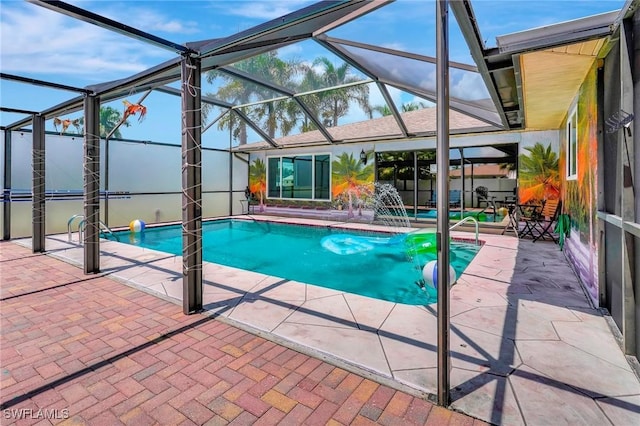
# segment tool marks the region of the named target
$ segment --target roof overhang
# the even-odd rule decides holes
[[[501,54],[518,54],[529,51],[536,51],[583,42],[588,40],[599,39],[611,35],[614,30],[616,19],[619,14],[619,10],[607,13],[601,14],[519,32],[496,37],[498,45],[498,49]]]
[[[520,55],[519,59],[522,84],[520,89],[524,100],[524,116],[527,129],[559,129],[586,76],[597,60],[598,53],[605,43],[606,39],[602,38]]]
[[[558,129],[585,76],[603,51],[620,23],[621,11],[611,12],[497,37],[498,47],[485,49],[469,0],[452,3],[452,7],[464,35],[496,105],[508,129]]]

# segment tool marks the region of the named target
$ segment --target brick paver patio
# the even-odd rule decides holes
[[[176,425],[214,424],[390,424],[476,425],[485,423],[434,405],[424,399],[391,388],[246,332],[205,315],[184,316],[179,306],[122,284],[107,277],[86,275],[78,268],[45,255],[33,254],[27,249],[9,242],[0,244],[0,294],[1,334],[0,343],[2,424]]]

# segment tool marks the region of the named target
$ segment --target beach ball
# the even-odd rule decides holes
[[[507,216],[509,211],[508,210],[507,208],[503,207],[502,207],[497,210],[497,212],[498,214],[504,217],[505,216]]]
[[[129,228],[132,233],[142,232],[145,228],[145,224],[146,223],[141,220],[136,219],[136,220],[131,221],[129,225]]]
[[[438,288],[437,281],[438,272],[437,265],[437,261],[433,260],[428,262],[423,268],[422,274],[426,285],[430,285],[436,289]],[[450,285],[452,285],[456,282],[457,278],[456,273],[453,267],[449,264],[449,277]]]

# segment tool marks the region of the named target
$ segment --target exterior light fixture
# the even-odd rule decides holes
[[[360,160],[363,165],[366,165],[367,163],[367,155],[363,148],[360,154]]]

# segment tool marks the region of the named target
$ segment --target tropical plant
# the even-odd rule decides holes
[[[114,129],[118,126],[122,120],[122,114],[114,108],[109,106],[105,106],[100,108],[99,116],[100,136],[105,139],[111,132]],[[120,131],[120,127],[130,127],[130,123],[125,120],[111,136],[114,138],[122,138],[122,134]],[[84,134],[84,117],[80,117],[79,122],[81,127],[80,132]]]
[[[358,199],[358,206],[362,205],[362,197],[372,193],[373,179],[373,163],[365,166],[357,159],[350,153],[343,152],[337,159],[332,162],[332,194],[335,199],[346,199],[348,207],[348,217],[354,217],[353,208],[354,198]]]
[[[301,65],[301,69],[304,73],[303,78],[298,87],[298,91],[302,93],[311,92],[300,97],[313,117],[319,120],[321,115],[323,96],[322,92],[316,91],[324,86],[323,77],[313,66],[305,65]],[[314,122],[310,120],[308,116],[305,113],[302,119],[301,131],[304,132],[312,131],[318,129]]]
[[[411,151],[398,151],[394,152],[382,152],[376,154],[378,163],[377,172],[378,180],[393,181],[395,186],[398,180],[410,181],[414,180],[414,153]],[[436,155],[436,150],[431,151],[420,151],[416,153],[418,161],[418,180],[432,179],[432,175],[428,165],[432,163]]]
[[[117,110],[111,107],[107,106],[108,107],[101,107],[99,115],[100,117],[100,133],[102,137],[106,137],[122,120],[122,114]],[[126,119],[122,124],[113,134],[112,137],[118,138],[122,138],[122,135],[120,131],[120,127],[124,126],[129,128],[130,124]]]
[[[402,104],[401,108],[401,112],[407,112],[422,109],[427,107],[426,103],[420,102],[410,102],[408,103]],[[383,105],[380,105],[372,107],[372,112],[376,112],[383,116],[393,115],[391,109],[387,104]]]
[[[266,193],[267,184],[266,177],[266,166],[263,160],[258,158],[250,165],[249,172],[249,188],[252,194],[257,194],[259,201],[259,211],[262,212],[264,211],[264,197]]]
[[[392,111],[390,107],[386,104],[382,105],[379,105],[372,107],[372,112],[374,112],[378,113],[382,116],[387,116],[392,115]]]
[[[509,172],[515,171],[517,170],[516,163],[510,162],[506,163],[500,163],[499,165],[499,169],[504,171]]]
[[[317,58],[311,65],[305,65],[296,60],[284,61],[277,56],[277,51],[272,51],[235,63],[234,67],[247,74],[275,85],[292,89],[299,93],[304,92],[312,92],[300,98],[315,119],[327,126],[336,126],[340,118],[348,114],[352,101],[356,102],[371,119],[372,112],[369,102],[369,87],[363,84],[322,91],[317,90],[353,83],[360,81],[351,71],[351,65],[346,63],[336,66],[328,59],[324,57]],[[300,127],[303,132],[314,130],[318,127],[300,109],[295,101],[288,99],[273,101],[268,100],[281,95],[271,88],[245,79],[241,80],[221,71],[212,70],[207,73],[207,82],[212,83],[219,79],[223,82],[216,92],[209,95],[235,105],[249,104],[259,102],[251,107],[244,107],[239,110],[262,128],[270,137],[274,137],[278,131],[284,136],[290,134],[302,120]],[[219,119],[217,126],[221,130],[230,130],[232,136],[240,145],[247,144],[247,123],[232,112]],[[208,115],[208,108],[203,106],[203,118]],[[297,75],[303,72],[303,79],[298,82]]]
[[[520,169],[519,178],[520,189],[519,193],[521,202],[526,203],[534,200],[539,201],[547,199],[555,199],[559,197],[560,191],[560,181],[557,155],[551,148],[550,144],[546,147],[538,142],[532,147],[527,147],[528,154],[521,154],[519,159]]]
[[[238,140],[240,145],[246,144],[248,139],[247,126],[246,122],[239,117],[234,111],[231,111],[218,120],[218,130],[230,130],[234,140]],[[246,108],[239,108],[240,112],[246,115],[247,111]]]
[[[427,104],[423,102],[417,102],[413,101],[415,102],[410,102],[402,105],[401,110],[402,108],[402,112],[407,112],[427,108]]]
[[[233,65],[237,69],[249,75],[273,84],[285,87],[292,87],[294,78],[301,68],[296,61],[284,61],[277,56],[277,51],[271,51],[244,60]],[[222,80],[222,84],[212,96],[235,105],[244,104],[270,99],[278,95],[265,86],[246,80],[241,80],[223,72],[214,70],[207,72],[206,80],[211,83],[218,79]],[[262,127],[270,137],[274,137],[278,129],[284,135],[288,134],[295,126],[298,119],[292,101],[282,99],[277,107],[275,101],[259,104],[252,109],[242,108],[243,112]],[[219,130],[230,129],[234,138],[242,145],[247,143],[247,126],[243,119],[234,119],[230,113],[217,122]]]
[[[413,174],[414,162],[413,157],[414,153],[411,151],[399,151],[395,152],[383,152],[377,154],[378,160],[378,179],[388,181],[394,181],[399,180],[414,179]]]
[[[369,102],[369,89],[367,85],[363,84],[322,91],[306,96],[304,100],[309,108],[325,126],[338,126],[338,119],[348,114],[351,101],[355,101],[371,119],[372,111]],[[346,62],[338,66],[325,57],[320,57],[315,59],[312,66],[305,67],[305,76],[301,86],[303,90],[315,87],[329,88],[354,83],[361,80],[351,73],[352,66]]]

